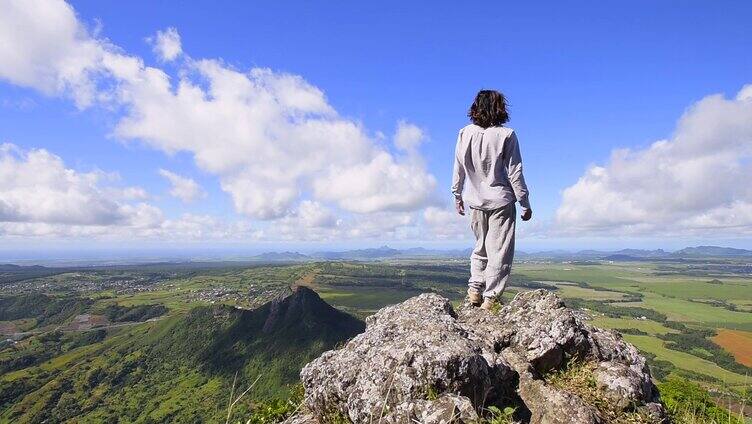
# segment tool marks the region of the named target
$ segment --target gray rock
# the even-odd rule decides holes
[[[478,422],[479,417],[474,407],[469,398],[454,394],[446,393],[434,400],[422,400],[410,401],[400,404],[395,407],[393,412],[383,418],[382,422],[397,423],[405,423],[418,422],[422,424],[449,424],[474,423]]]
[[[650,402],[643,406],[638,407],[638,410],[645,413],[648,416],[656,423],[661,424],[667,424],[671,422],[671,421],[666,410],[662,404],[658,402]]]
[[[568,361],[590,361],[598,364],[594,376],[602,393],[624,409],[642,408],[658,417],[662,409],[645,360],[633,346],[623,341],[618,334],[591,327],[578,312],[567,308],[555,294],[542,290],[519,293],[512,302],[496,313],[465,306],[455,313],[448,300],[434,294],[424,294],[381,310],[367,319],[366,331],[353,339],[339,350],[329,351],[307,365],[300,374],[305,388],[307,408],[319,421],[336,412],[356,423],[449,422],[473,422],[487,405],[519,404],[519,419],[532,423],[573,423],[592,424],[604,422],[599,411],[575,395],[546,384],[545,374],[563,368]]]
[[[447,299],[431,294],[424,294],[397,305],[385,308],[368,318],[366,332],[357,336],[340,350],[327,352],[306,366],[300,374],[306,390],[309,408],[321,416],[334,410],[340,411],[354,422],[365,422],[390,416],[397,405],[427,398],[430,392],[459,394],[470,399],[473,405],[481,404],[488,395],[504,387],[505,381],[498,381],[498,377],[513,374],[494,369],[504,364],[490,364],[482,354],[481,348],[469,338],[457,319]],[[506,382],[511,390],[511,380]]]
[[[284,424],[316,424],[320,422],[313,414],[307,413],[302,414],[298,414],[283,421]]]
[[[513,369],[517,372],[519,379],[518,394],[530,412],[530,423],[549,424],[599,424],[605,422],[595,408],[587,404],[578,397],[548,385],[543,380],[535,378],[535,371],[532,365],[522,355],[511,350],[506,350],[505,355]]]
[[[649,379],[649,374],[642,373],[640,370],[636,370],[626,364],[613,361],[600,362],[594,372],[594,376],[598,387],[605,395],[612,402],[620,409],[626,409],[632,405],[647,403],[654,399],[653,386]]]

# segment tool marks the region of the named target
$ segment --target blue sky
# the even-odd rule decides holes
[[[452,156],[457,130],[467,123],[466,110],[478,88],[503,90],[511,103],[511,125],[519,135],[535,219],[519,226],[522,248],[661,247],[715,243],[747,247],[752,228],[752,193],[740,187],[751,174],[752,132],[744,123],[752,119],[745,85],[752,82],[750,2],[683,2],[680,8],[668,2],[541,2],[533,4],[430,2],[177,2],[1,1],[13,28],[0,31],[10,49],[0,64],[0,142],[13,144],[4,163],[17,181],[0,188],[9,206],[0,209],[0,246],[6,247],[115,245],[144,246],[220,245],[304,247],[308,245],[465,245],[470,235],[465,222],[451,215],[449,190]],[[311,102],[298,112],[320,121],[354,124],[359,131],[322,135],[305,148],[266,152],[263,146],[297,141],[279,136],[257,141],[253,127],[225,133],[229,124],[243,119],[243,111],[213,103],[215,116],[194,130],[188,110],[179,115],[140,90],[135,77],[120,75],[101,53],[141,60],[140,72],[155,68],[167,76],[172,94],[183,79],[209,97],[213,77],[196,65],[203,60],[243,76],[255,68],[268,69],[272,75],[249,77],[262,86],[282,75],[299,76],[306,86],[289,81],[261,95],[282,96],[290,90]],[[24,196],[23,172],[37,174],[29,164],[40,148],[57,161],[61,170],[75,173],[71,188],[51,187],[49,211],[33,212],[32,196]],[[179,53],[169,59],[159,54],[159,34],[179,36]],[[78,189],[83,208],[101,213],[70,216],[54,208],[66,206]],[[352,152],[327,142],[338,136],[358,138]],[[284,156],[308,151],[320,141],[323,160]],[[278,111],[294,135],[301,116]],[[255,194],[265,197],[269,187],[282,187],[268,208]],[[406,174],[413,172],[419,181],[398,198]],[[415,138],[409,149],[400,149],[394,140],[401,134]],[[300,168],[293,178],[266,177],[264,172],[286,174],[290,168]],[[229,167],[237,143],[240,155],[255,156]],[[123,122],[134,118],[133,110],[140,110],[139,123],[123,131]],[[187,141],[183,132],[217,135]],[[613,159],[612,151],[630,148],[625,158]],[[129,197],[120,192],[129,187],[142,193]],[[667,139],[669,152],[652,144]],[[167,173],[185,183],[177,189]],[[320,175],[336,165],[336,176]],[[352,190],[361,194],[355,200],[346,195]]]

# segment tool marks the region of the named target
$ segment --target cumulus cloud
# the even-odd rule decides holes
[[[125,187],[127,188],[114,190],[111,195],[116,198],[121,198],[127,200],[146,200],[150,198],[150,197],[146,190],[140,187]]]
[[[423,218],[426,227],[436,238],[445,240],[460,239],[465,239],[470,238],[472,234],[469,229],[469,219],[460,215],[453,209],[434,207],[427,207],[423,213]]]
[[[398,126],[394,138],[395,145],[402,150],[410,152],[415,151],[424,140],[425,139],[425,135],[422,129],[403,120],[398,122]]]
[[[160,60],[167,62],[174,60],[182,53],[181,39],[177,29],[173,27],[169,27],[163,31],[158,31],[155,36],[148,39],[153,45],[153,50]]]
[[[358,215],[351,220],[343,230],[343,238],[360,239],[390,239],[403,240],[407,239],[416,240],[420,240],[421,233],[416,219],[415,214],[403,212],[393,212],[385,211]],[[421,234],[424,238],[427,234]]]
[[[143,188],[130,186],[122,187],[109,185],[119,180],[117,176],[100,171],[83,172],[67,167],[60,157],[44,149],[25,150],[11,144],[5,144],[0,147],[0,238],[43,238],[117,240],[163,240],[187,241],[198,240],[318,241],[380,239],[403,239],[424,240],[433,239],[433,233],[424,230],[436,228],[441,239],[455,227],[448,215],[446,219],[434,219],[433,207],[426,212],[428,226],[409,212],[384,211],[351,215],[346,219],[340,218],[332,209],[317,201],[308,199],[301,201],[286,215],[259,226],[252,226],[248,221],[188,213],[175,218],[166,217],[160,208],[143,201],[152,197]],[[159,173],[169,180],[175,179],[176,197],[192,198],[196,192],[195,187],[184,183],[191,180],[162,169]]]
[[[89,106],[95,99],[97,88],[94,76],[101,71],[102,56],[108,47],[106,42],[93,39],[76,17],[73,8],[63,1],[34,0],[0,0],[0,52],[0,77],[18,85],[35,88],[48,95],[63,94],[71,95],[79,107]]]
[[[329,173],[313,182],[314,192],[318,198],[335,202],[343,209],[354,212],[367,213],[389,210],[394,211],[406,211],[420,209],[431,201],[430,197],[436,185],[436,180],[432,175],[425,172],[421,163],[397,162],[393,156],[385,152],[380,152],[369,161],[358,166],[341,166],[331,165]]]
[[[69,224],[108,224],[121,223],[129,219],[130,210],[112,200],[100,186],[100,182],[103,176],[101,172],[82,173],[66,168],[59,157],[43,149],[36,149],[25,151],[11,144],[2,144],[0,148],[0,221],[25,222],[39,222]]]
[[[272,219],[285,216],[305,193],[311,193],[319,201],[329,201],[348,211],[365,212],[418,208],[428,202],[435,187],[435,178],[413,157],[398,158],[377,146],[358,123],[339,117],[327,102],[322,92],[298,76],[257,69],[244,73],[231,69],[212,59],[194,62],[192,69],[208,83],[206,90],[189,79],[182,79],[173,91],[167,76],[159,71],[145,68],[134,78],[128,77],[120,87],[131,108],[130,113],[117,125],[116,134],[122,138],[137,139],[166,152],[187,151],[193,154],[197,165],[202,169],[219,176],[222,189],[230,195],[237,211],[253,218]]]
[[[26,2],[4,0],[8,10],[0,37],[0,75],[14,83],[36,88],[45,92],[70,95],[83,107],[95,102],[116,103],[124,112],[113,132],[122,139],[136,140],[164,152],[189,152],[199,168],[219,177],[221,188],[231,196],[236,210],[250,218],[277,219],[291,213],[302,198],[311,197],[350,212],[362,213],[417,210],[431,203],[437,180],[426,170],[417,150],[424,132],[407,122],[399,122],[394,142],[400,154],[392,153],[356,121],[340,116],[328,102],[322,90],[296,75],[261,68],[239,71],[215,59],[187,60],[182,65],[176,83],[161,69],[144,65],[143,61],[88,33],[68,4],[57,0],[35,0],[30,8]],[[166,60],[177,57],[181,50],[177,30],[169,28],[154,37],[155,50]]]
[[[0,144],[0,236],[7,238],[16,237],[64,238],[133,239],[185,240],[202,239],[234,239],[253,236],[253,230],[248,222],[242,221],[228,221],[205,215],[186,214],[177,218],[168,219],[158,207],[141,201],[150,197],[141,187],[120,187],[108,185],[113,176],[100,171],[81,172],[68,167],[60,157],[44,149],[23,149],[11,144]]]
[[[309,227],[330,228],[334,227],[338,224],[338,220],[331,210],[327,208],[320,203],[314,201],[306,200],[300,203],[298,210],[297,217],[300,220],[300,224]]]
[[[171,219],[160,219],[157,224],[145,226],[113,225],[76,225],[35,222],[0,222],[0,234],[4,239],[17,238],[28,239],[38,238],[46,240],[51,239],[65,239],[110,240],[114,241],[129,240],[190,241],[205,241],[210,240],[233,241],[245,241],[251,239],[257,239],[260,233],[245,221],[238,221],[230,222],[207,215],[185,214],[177,218]]]
[[[0,145],[0,237],[27,237],[62,238],[93,237],[107,239],[155,238],[160,240],[225,239],[232,239],[252,236],[253,230],[248,222],[242,221],[227,222],[218,218],[204,215],[186,214],[177,218],[168,219],[158,207],[138,200],[149,198],[148,192],[138,187],[119,187],[107,185],[112,178],[101,171],[81,172],[67,167],[60,157],[44,149],[23,149],[8,143]]]
[[[170,182],[171,186],[170,191],[171,195],[181,200],[185,203],[189,203],[195,200],[206,197],[206,193],[195,180],[185,177],[164,169],[160,169],[159,174]]]
[[[640,150],[620,149],[613,152],[608,163],[602,166],[591,166],[576,184],[564,190],[562,202],[556,213],[556,220],[562,232],[661,234],[680,232],[697,235],[735,235],[752,233],[752,151],[752,85],[747,85],[734,98],[728,99],[721,95],[707,96],[690,107],[681,118],[671,138],[657,141],[648,147]]]

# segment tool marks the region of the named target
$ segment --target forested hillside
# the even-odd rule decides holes
[[[33,366],[26,364],[7,365],[7,372],[0,383],[0,406],[3,422],[60,422],[69,419],[100,421],[119,419],[125,422],[185,422],[212,421],[223,415],[236,373],[238,387],[245,387],[258,378],[253,394],[234,407],[239,414],[249,411],[254,400],[279,398],[287,395],[289,386],[296,383],[302,366],[326,350],[362,331],[365,327],[362,322],[329,306],[308,288],[298,288],[293,294],[266,304],[256,310],[244,310],[222,305],[193,308],[189,313],[127,329],[101,330],[84,333],[85,337],[59,334],[55,337],[39,338],[34,344],[46,346],[40,352],[55,352]]]

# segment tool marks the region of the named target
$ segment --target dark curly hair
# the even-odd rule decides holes
[[[468,116],[474,124],[484,128],[501,125],[509,121],[509,115],[507,111],[507,103],[503,94],[495,90],[480,90],[476,96],[475,99],[468,112]]]

